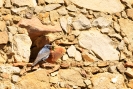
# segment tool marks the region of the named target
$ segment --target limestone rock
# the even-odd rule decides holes
[[[70,58],[71,57],[75,57],[76,49],[74,45],[71,45],[67,50],[67,52]]]
[[[68,33],[67,24],[67,19],[64,17],[60,17],[60,23],[62,27],[63,30],[67,33]]]
[[[110,25],[112,21],[109,20],[104,17],[99,17],[93,21],[92,24],[94,26],[106,27]]]
[[[124,8],[124,7],[120,1],[118,0],[110,0],[112,1],[104,0],[92,0],[94,1],[90,0],[77,0],[79,1],[75,0],[70,0],[70,1],[79,6],[82,7],[89,9],[91,9],[97,11],[105,12],[112,13],[121,12]]]
[[[45,2],[50,3],[64,3],[64,0],[45,0]]]
[[[49,80],[48,76],[47,75],[46,70],[42,69],[43,70],[40,70],[26,74],[25,76],[21,76],[23,77],[17,82],[16,87],[18,87],[18,89],[50,89]]]
[[[21,12],[22,11],[26,10],[28,8],[26,7],[22,7],[18,8],[12,8],[11,10],[12,12],[17,14]]]
[[[119,40],[123,40],[122,39],[121,35],[120,35],[116,33],[112,34],[109,34],[109,36],[115,38]]]
[[[107,89],[105,88],[112,89],[119,89],[126,88],[124,81],[124,77],[120,74],[113,74],[106,72],[104,73],[100,73],[93,76],[91,80],[92,80],[93,88],[94,89]]]
[[[117,68],[120,73],[124,73],[126,69],[122,63],[119,63],[117,66]]]
[[[44,5],[45,3],[45,1],[43,0],[38,0],[38,5]]]
[[[5,0],[0,0],[0,7],[3,7],[4,1]]]
[[[114,22],[114,24],[113,24],[116,31],[119,32],[120,32],[120,27],[118,23]]]
[[[53,76],[55,77],[50,77],[50,83],[58,83],[59,81],[59,80],[58,76]]]
[[[84,16],[83,14],[79,14],[75,19],[76,19],[72,24],[74,28],[74,29],[78,30],[82,29],[80,30],[90,28],[91,26],[89,19]]]
[[[15,88],[14,84],[10,83],[12,82],[8,80],[9,81],[4,81],[0,82],[1,83],[0,86],[1,89],[7,89],[5,88],[14,89]]]
[[[4,15],[11,14],[11,13],[10,9],[2,8],[1,7],[0,11],[2,15]]]
[[[0,31],[4,31],[6,27],[6,23],[4,21],[0,21]]]
[[[76,31],[72,31],[72,34],[75,36],[79,36],[80,32],[79,30],[74,30]]]
[[[0,72],[2,73],[15,74],[19,74],[20,72],[20,68],[18,67],[14,67],[10,65],[0,65]]]
[[[13,49],[15,53],[15,61],[18,62],[29,62],[30,52],[30,48],[32,43],[29,36],[24,34],[17,34],[13,36],[15,37],[14,38],[13,41],[14,39],[13,45]]]
[[[125,73],[128,77],[133,78],[133,69],[131,68],[127,68],[125,72]]]
[[[101,32],[105,34],[108,34],[110,30],[109,28],[104,28],[100,30],[102,31]]]
[[[127,18],[127,15],[125,11],[122,11],[121,15],[123,18]]]
[[[67,20],[67,22],[70,26],[72,24],[73,18],[72,17],[68,17]]]
[[[111,73],[118,73],[117,68],[116,70],[116,66],[109,66],[108,71]]]
[[[133,46],[133,21],[126,19],[121,18],[120,20],[119,18],[119,22],[121,29],[126,35],[129,40],[129,43],[130,41],[132,48]]]
[[[127,16],[133,20],[133,9],[127,9],[126,12],[127,12]]]
[[[27,5],[28,6],[33,7],[37,6],[36,0],[20,0],[22,1],[15,0],[11,0],[12,4],[18,5],[19,6],[23,6]]]
[[[86,80],[84,81],[86,85],[91,85],[91,81],[90,80]]]
[[[8,35],[6,31],[2,31],[4,32],[0,32],[0,44],[7,44],[8,40]]]
[[[0,51],[0,63],[6,63],[7,59],[7,57],[6,53],[4,53],[1,49]]]
[[[97,66],[100,67],[105,67],[109,65],[109,63],[105,61],[101,61],[103,62],[98,62]]]
[[[8,28],[9,32],[13,34],[13,35],[16,34],[18,29],[16,28],[18,27],[11,26],[6,27]]]
[[[80,86],[85,86],[84,82],[81,75],[78,71],[78,68],[77,70],[73,68],[71,69],[64,69],[66,70],[60,69],[59,71],[59,75],[61,78],[62,83],[64,79],[66,83],[70,85],[71,85],[75,86],[73,85]]]
[[[58,39],[61,39],[62,38],[62,34],[60,33],[50,33],[46,35],[45,35],[48,39],[51,43],[52,42]]]
[[[64,69],[65,69],[69,68],[70,64],[65,61],[61,63],[60,67]]]
[[[43,12],[44,12],[44,7],[42,6],[36,6],[34,10],[34,12],[38,14],[38,13]]]
[[[130,79],[128,85],[128,87],[132,89],[133,87],[133,79]]]
[[[27,34],[28,35],[27,29],[23,28],[19,28],[18,26],[18,34]]]
[[[12,82],[14,83],[18,82],[19,78],[19,76],[17,75],[13,75],[12,78]]]
[[[110,43],[111,41],[111,39],[107,37],[106,36],[101,34],[99,31],[95,30],[90,30],[88,31],[82,31],[78,39],[79,39],[79,42],[80,46],[81,46],[89,50],[92,50],[97,56],[103,60],[119,60],[119,52],[115,49],[113,47]]]
[[[83,52],[82,55],[82,56],[84,60],[84,61],[93,62],[97,60],[95,56],[92,55],[87,52]]]
[[[61,7],[61,8],[57,10],[60,15],[64,15],[68,14],[68,12],[65,7]]]
[[[61,6],[60,4],[48,4],[50,5],[46,5],[44,9],[46,10],[44,11],[51,11]]]
[[[126,59],[126,55],[122,52],[120,52],[120,60]]]
[[[120,50],[124,50],[125,46],[125,42],[123,40],[119,43],[118,48]]]
[[[65,60],[63,61],[68,60],[68,55],[67,54],[63,55],[62,61],[63,60]]]
[[[8,8],[12,6],[10,0],[5,0],[5,7],[9,7]]]
[[[55,21],[56,23],[59,17],[59,15],[57,11],[58,10],[54,10],[50,11],[50,19],[53,24],[54,24]]]
[[[8,15],[4,15],[3,18],[6,22],[7,26],[8,25],[11,23],[8,21],[11,21],[13,16],[9,14]],[[4,23],[5,23],[5,22],[4,21]],[[3,26],[4,26],[4,25],[3,24]]]
[[[120,0],[128,6],[128,7],[132,8],[133,1],[131,0]]]
[[[81,61],[82,59],[81,53],[77,50],[76,49],[75,56],[75,60],[77,61]]]
[[[66,8],[70,11],[77,11],[77,9],[75,5],[70,5]]]

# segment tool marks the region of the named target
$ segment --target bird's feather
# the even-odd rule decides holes
[[[32,66],[34,66],[39,62],[42,60],[44,61],[45,60],[49,57],[50,51],[49,49],[44,47],[44,48],[41,49],[38,54],[37,57],[34,62]]]

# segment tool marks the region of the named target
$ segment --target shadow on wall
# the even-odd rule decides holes
[[[44,36],[39,36],[41,37],[36,38],[36,40],[32,42],[31,50],[30,61],[31,62],[33,62],[35,59],[38,53],[42,48],[45,44],[49,44],[49,40]]]

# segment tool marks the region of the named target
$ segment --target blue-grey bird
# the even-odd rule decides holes
[[[46,44],[39,52],[35,60],[32,65],[33,68],[37,63],[39,63],[40,61],[44,61],[49,57],[50,53],[50,47],[53,45]]]

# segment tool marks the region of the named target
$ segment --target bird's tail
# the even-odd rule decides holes
[[[35,61],[32,65],[33,68],[40,60],[35,60]]]

